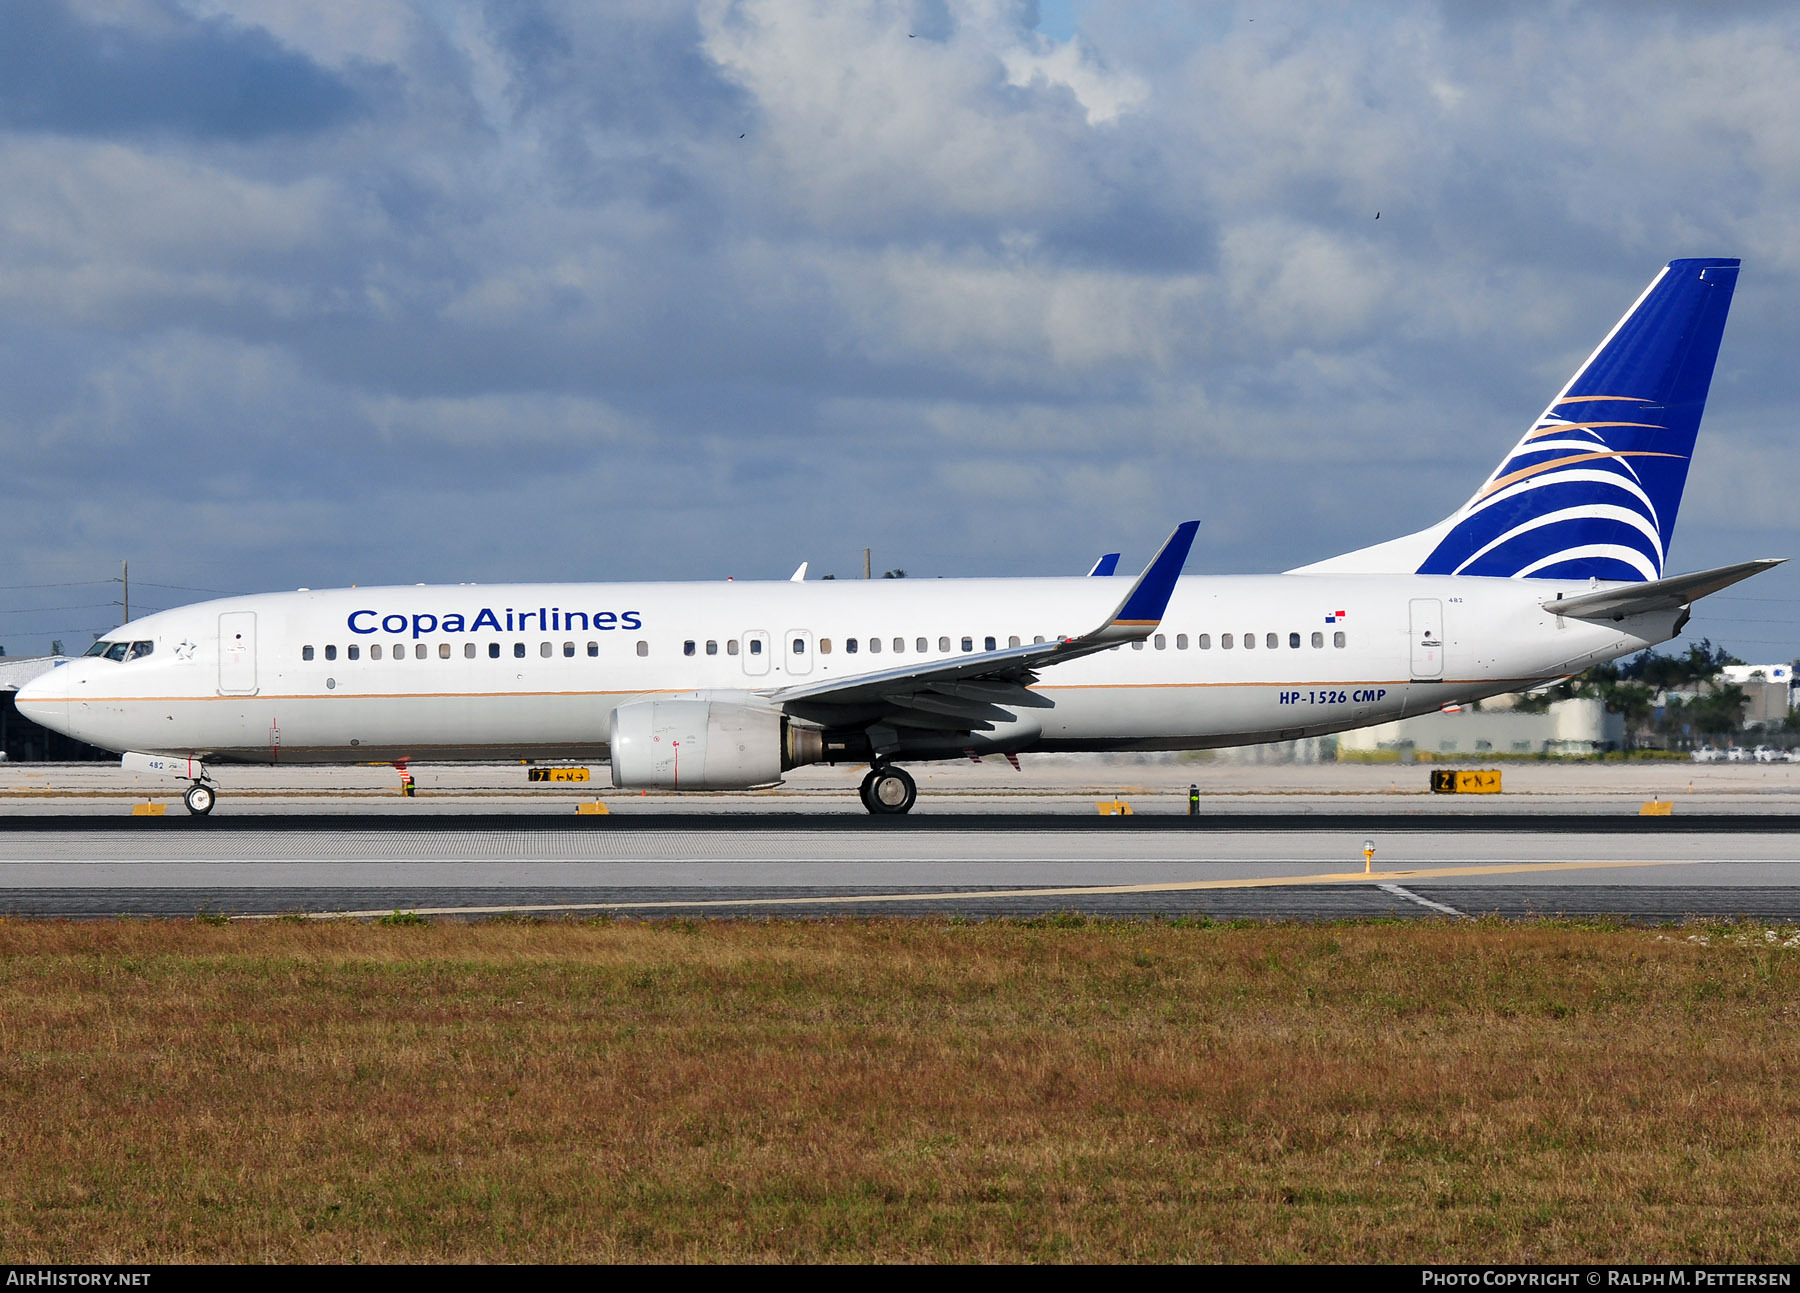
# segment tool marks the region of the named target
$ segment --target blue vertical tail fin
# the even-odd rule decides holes
[[[1661,579],[1739,267],[1737,259],[1683,259],[1669,263],[1472,497],[1456,512],[1431,529],[1301,569],[1307,572],[1351,571],[1639,581]]]

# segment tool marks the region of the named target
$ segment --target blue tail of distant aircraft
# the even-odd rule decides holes
[[[1426,531],[1303,568],[1302,572],[1374,571],[1507,577],[1646,581],[1661,578],[1739,268],[1738,259],[1685,259],[1670,262],[1481,487],[1456,513]]]

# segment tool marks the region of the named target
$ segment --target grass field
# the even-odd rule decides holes
[[[0,923],[0,1261],[855,1260],[1794,1261],[1800,1233],[1800,938],[1750,927],[1619,928],[1473,923],[1218,926],[1032,921],[419,924]]]

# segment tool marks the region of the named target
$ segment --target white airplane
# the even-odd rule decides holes
[[[1535,686],[1674,637],[1688,621],[1692,601],[1778,563],[1770,559],[1666,578],[1664,562],[1739,266],[1737,259],[1671,261],[1465,505],[1432,528],[1276,576],[1180,577],[1198,523],[1184,522],[1122,596],[1108,577],[834,581],[659,583],[385,587],[233,597],[153,614],[106,634],[85,656],[22,687],[17,709],[40,724],[123,754],[124,766],[188,779],[186,807],[204,816],[215,800],[210,764],[606,759],[619,789],[738,790],[776,785],[785,770],[812,763],[869,763],[860,796],[871,814],[907,813],[917,790],[902,764],[991,753],[1199,749],[1325,734]]]

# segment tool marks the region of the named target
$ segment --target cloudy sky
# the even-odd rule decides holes
[[[1080,573],[1103,550],[1140,564],[1178,519],[1204,519],[1190,572],[1275,571],[1430,524],[1466,497],[1659,267],[1672,256],[1741,255],[1745,263],[1671,560],[1682,570],[1800,550],[1791,426],[1800,397],[1800,11],[1778,4],[1301,5],[1089,0],[630,0],[461,4],[448,0],[13,0],[0,6],[0,586],[0,644],[20,655],[111,627],[119,561],[131,561],[134,610],[230,591],[380,582],[755,577],[860,572],[861,550],[915,575]],[[1800,571],[1781,570],[1704,605],[1692,628],[1756,660],[1800,653]]]

